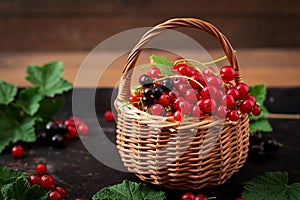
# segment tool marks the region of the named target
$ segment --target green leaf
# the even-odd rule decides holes
[[[126,180],[125,179],[122,183],[105,188],[95,194],[92,198],[94,200],[118,200],[122,199],[131,200],[163,200],[166,198],[164,192],[158,191],[153,190],[152,188],[147,185],[143,183],[137,183]]]
[[[36,141],[36,137],[34,125],[35,125],[36,117],[29,116],[25,114],[22,114],[15,106],[11,105],[4,106],[4,105],[0,106],[0,153],[10,142],[14,143],[18,141],[32,142]]]
[[[17,87],[14,85],[8,83],[1,80],[0,81],[0,105],[2,104],[6,105],[13,101],[15,96],[17,93]]]
[[[49,190],[40,186],[36,185],[35,185],[31,187],[30,187],[27,193],[27,199],[30,200],[32,199],[37,200],[47,200],[48,198],[48,196]]]
[[[260,105],[263,105],[264,101],[265,101],[267,92],[266,85],[262,84],[260,85],[250,86],[249,89],[250,90],[249,93],[255,97],[257,101]]]
[[[26,173],[20,172],[4,166],[0,166],[0,188],[3,185],[15,182],[17,178],[22,176],[27,177],[28,175]]]
[[[42,91],[42,92],[45,96],[52,97],[56,95],[56,94],[60,94],[72,88],[72,84],[64,79],[62,77],[63,70],[63,66],[62,62],[58,61],[54,61],[56,62],[51,62],[46,64],[41,67],[33,65],[28,66],[26,79],[30,82],[35,86],[37,87],[41,87]]]
[[[154,55],[150,56],[151,63],[157,66],[160,70],[160,75],[165,76],[170,76],[174,74],[171,70],[171,69],[173,65],[171,61],[164,57],[156,56],[157,55]]]
[[[300,184],[298,183],[294,183],[293,185],[289,186],[287,185],[288,181],[288,176],[287,172],[269,172],[257,177],[245,183],[244,191],[242,197],[247,199],[248,200],[294,200],[299,199],[300,195]]]
[[[16,105],[20,107],[24,110],[24,112],[31,116],[35,114],[38,110],[40,105],[39,104],[40,100],[44,97],[43,96],[39,87],[35,87],[31,88],[27,88],[21,91],[19,96],[18,97],[18,101],[17,99]]]
[[[266,119],[259,119],[261,120],[253,121],[250,123],[250,132],[252,133],[258,131],[269,132],[273,131],[272,127],[268,120]]]
[[[15,182],[7,184],[3,186],[2,185],[1,191],[0,189],[2,195],[5,199],[14,200],[27,200],[27,194],[28,190],[30,187],[28,182],[26,178],[22,176],[20,177],[18,177]]]

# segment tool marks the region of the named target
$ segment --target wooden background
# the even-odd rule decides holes
[[[74,82],[78,70],[82,62],[91,50],[101,42],[117,33],[138,27],[150,27],[173,17],[193,17],[202,19],[210,22],[217,26],[228,38],[237,52],[241,65],[243,75],[249,84],[265,83],[269,86],[300,86],[300,64],[299,60],[300,50],[300,0],[294,0],[228,0],[224,1],[216,0],[128,0],[50,0],[46,1],[36,0],[0,0],[0,79],[22,86],[26,86],[30,84],[24,80],[27,64],[42,64],[54,60],[62,60],[65,65],[64,75],[69,81]],[[103,87],[113,87],[121,75],[122,66],[126,57],[123,57],[114,62],[101,81],[98,86]],[[216,42],[207,36],[199,34],[199,31],[183,30],[199,42],[206,48],[212,50],[212,55],[222,55]],[[88,76],[85,82],[81,86],[91,87]],[[117,48],[114,52],[105,52],[109,55],[116,54]],[[99,60],[99,67],[105,68]],[[182,44],[183,48],[190,48]],[[138,38],[128,38],[134,40]],[[88,73],[93,74],[93,70]]]

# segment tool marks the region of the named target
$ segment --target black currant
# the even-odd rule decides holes
[[[250,137],[250,145],[256,145],[260,144],[263,140],[263,134],[261,132],[257,131],[258,132],[254,132]]]
[[[279,150],[280,146],[280,144],[274,139],[270,139],[266,141],[265,141],[263,145],[264,149],[265,152],[269,154],[273,154]]]
[[[142,99],[143,103],[146,105],[150,105],[154,103],[154,99],[152,97],[148,97],[144,96]]]
[[[58,128],[57,124],[51,121],[47,123],[45,127],[45,130],[47,134],[51,134],[52,135],[56,134],[56,133],[58,129]]]
[[[143,92],[145,97],[150,98],[152,98],[153,97],[155,92],[153,88],[145,88]]]
[[[154,90],[154,95],[155,99],[159,99],[160,97],[163,93],[164,92],[162,88],[158,86],[159,87],[155,87]]]
[[[141,85],[145,87],[149,87],[153,85],[153,81],[152,77],[151,77],[148,75],[142,75],[139,80]]]
[[[250,151],[253,156],[259,157],[263,157],[264,155],[264,149],[263,145],[255,145],[251,146],[251,147]]]
[[[52,133],[51,136],[45,132],[42,132],[38,134],[38,138],[41,143],[45,145],[49,145],[51,142]]]
[[[61,123],[57,125],[58,129],[57,127],[57,134],[60,134],[65,135],[68,131],[68,126],[66,124],[62,123]]]
[[[162,80],[161,84],[163,89],[169,91],[173,88],[173,82],[171,78],[167,78],[163,80]]]
[[[52,145],[56,147],[60,147],[59,148],[64,146],[64,138],[61,134],[57,134],[53,136],[51,140],[52,141]]]

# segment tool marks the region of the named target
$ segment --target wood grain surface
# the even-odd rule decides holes
[[[84,77],[80,82],[76,82],[78,87],[113,87],[117,84],[118,80],[121,76],[122,67],[125,63],[126,55],[119,56],[120,52],[111,51],[96,53],[93,58],[93,67],[87,67],[83,62],[89,54],[85,51],[78,52],[46,52],[4,53],[0,53],[0,79],[13,83],[19,86],[28,86],[29,84],[25,79],[27,64],[35,64],[40,65],[55,60],[61,60],[64,64],[64,72],[63,76],[74,84],[77,76]],[[300,49],[239,49],[237,55],[239,60],[244,81],[251,85],[256,84],[264,83],[268,86],[276,86],[280,87],[291,86],[300,86],[300,65],[299,61]],[[164,56],[170,56],[170,54],[162,52],[145,51],[140,59],[138,65],[149,62],[148,57],[153,53]],[[211,50],[210,54],[213,59],[224,55],[220,50]],[[187,53],[193,57],[197,57],[201,60],[201,55],[198,55],[198,52],[193,51]],[[91,77],[99,79],[96,83]],[[95,76],[103,71],[103,75]],[[110,63],[107,65],[103,63],[108,62]],[[79,71],[79,69],[84,70],[85,71]],[[112,58],[114,59],[108,60],[106,60]]]

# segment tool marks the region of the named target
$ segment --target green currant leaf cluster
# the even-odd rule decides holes
[[[40,200],[47,200],[49,191],[48,189],[43,188],[40,186],[35,185],[31,187],[28,182],[27,180],[28,176],[28,174],[22,172],[16,171],[10,168],[0,166],[0,200],[12,199],[13,200],[33,200],[31,199]]]
[[[57,98],[53,99],[54,96],[69,90],[72,88],[72,84],[62,78],[63,68],[63,64],[59,61],[54,61],[41,66],[32,65],[28,66],[26,79],[33,85],[18,92],[17,86],[0,80],[0,154],[3,149],[11,143],[14,143],[19,141],[30,142],[36,141],[36,136],[35,131],[36,127],[41,127],[55,115],[60,110],[64,103],[63,99]]]
[[[263,175],[256,177],[249,181],[245,183],[244,190],[242,197],[247,199],[248,200],[298,200],[300,197],[300,183],[293,183],[292,185],[288,185],[288,174],[289,173],[285,172],[275,171],[277,172],[268,172]]]
[[[118,200],[122,199],[131,200],[162,200],[166,199],[165,193],[161,191],[157,191],[153,189],[149,186],[143,183],[137,183],[126,180],[125,179],[122,183],[105,188],[104,188],[95,194],[92,198],[92,200]]]
[[[264,102],[266,98],[267,90],[265,85],[263,84],[259,85],[251,86],[249,87],[250,91],[249,93],[255,97],[257,101],[257,102],[261,107],[262,111],[260,115],[258,116],[254,116],[250,114],[249,113],[250,123],[250,132],[252,133],[258,131],[269,132],[273,131],[271,124],[269,122],[265,117],[269,112],[265,106],[264,107]]]
[[[173,63],[171,61],[164,57],[153,55],[151,56],[150,57],[151,63],[160,69],[160,75],[163,76],[171,76],[175,74],[171,71],[172,66],[173,68]]]

